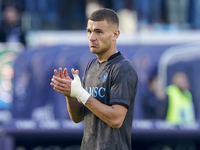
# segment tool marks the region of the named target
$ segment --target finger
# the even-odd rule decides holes
[[[59,86],[64,88],[65,87],[71,85],[71,81],[69,80],[58,78],[60,77],[52,76],[54,77],[50,80],[55,84],[53,85]]]
[[[54,90],[66,96],[69,96],[70,95],[70,91],[66,89],[68,89],[68,88],[57,85],[53,82],[50,83],[50,84],[53,88]],[[52,78],[52,80],[53,80],[53,79]],[[71,86],[71,83],[70,84]],[[70,90],[70,87],[69,88]]]
[[[61,87],[65,87],[65,84],[58,81],[57,79],[53,78],[51,80],[53,84],[52,84],[54,87],[57,86]]]
[[[66,96],[69,96],[70,94],[70,90],[65,90],[67,89],[59,86],[54,85],[53,88],[54,90]]]
[[[63,90],[58,88],[59,87],[54,86],[53,89],[58,92],[62,94],[64,94],[64,91]]]
[[[64,82],[68,80],[64,79],[63,79],[54,75],[52,79],[50,79],[56,81],[53,83],[66,83]]]
[[[64,88],[58,86],[52,82],[50,84],[53,88],[53,89],[57,91],[59,88],[59,90]]]
[[[79,74],[79,70],[78,69],[76,70],[75,71],[73,67],[71,71],[73,75],[74,74],[80,75]]]
[[[54,87],[54,83],[52,82],[49,84]]]
[[[73,67],[71,70],[72,75],[73,74],[75,74],[75,71]]]
[[[67,77],[68,76],[67,69],[66,67],[63,72],[64,76]]]
[[[59,68],[59,73],[61,78],[64,78],[63,71],[62,73],[62,68]]]
[[[60,91],[62,91],[63,94],[65,90],[65,88],[55,85],[53,87],[54,90],[62,92]]]
[[[78,69],[74,72],[78,75],[79,75],[79,71]]]
[[[54,71],[54,72],[57,77],[59,77],[59,74],[56,68]]]

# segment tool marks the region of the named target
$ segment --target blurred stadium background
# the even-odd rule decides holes
[[[121,34],[117,42],[117,47],[133,64],[139,76],[139,82],[138,93],[136,97],[135,106],[134,118],[132,130],[132,144],[134,150],[200,150],[200,107],[200,91],[200,64],[200,0],[0,0],[0,12],[1,28],[6,19],[4,13],[5,8],[9,5],[16,7],[19,13],[19,23],[25,36],[26,44],[18,42],[20,40],[12,40],[0,43],[0,150],[78,150],[80,145],[83,132],[83,123],[75,124],[70,120],[65,106],[66,104],[64,96],[54,91],[50,85],[50,81],[53,74],[53,70],[60,67],[75,68],[80,70],[81,77],[88,61],[95,57],[89,50],[86,30],[87,16],[93,11],[102,7],[112,8],[118,13],[120,20],[120,26]],[[172,75],[179,70],[189,75],[190,88],[193,98],[195,117],[195,121],[177,124],[172,124],[163,118],[148,119],[144,117],[141,101],[142,97],[146,91],[148,78],[155,69],[163,84],[156,88],[166,87],[171,84]]]

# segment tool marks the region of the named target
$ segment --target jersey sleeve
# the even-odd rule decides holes
[[[134,69],[129,65],[125,65],[127,66],[116,67],[113,72],[112,75],[111,87],[110,96],[110,105],[117,104],[123,105],[124,106],[128,108],[132,102],[134,102],[135,97],[137,89],[138,78],[136,73]]]

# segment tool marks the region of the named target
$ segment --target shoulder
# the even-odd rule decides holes
[[[118,60],[113,63],[112,67],[110,69],[110,75],[111,83],[114,84],[126,84],[128,86],[132,86],[133,88],[137,88],[138,80],[138,76],[133,66],[129,60],[124,57],[119,56],[122,58],[118,58]]]
[[[134,68],[134,67],[130,61],[131,60],[128,60],[122,53],[117,59],[113,65],[113,71],[117,72],[121,73],[120,72],[124,74],[125,73],[131,74],[132,75],[136,77],[137,78],[138,78],[137,74]]]
[[[123,54],[119,54],[121,55],[117,56],[113,62],[115,63],[113,64],[119,67],[123,67],[127,66],[128,67],[132,67],[133,69],[133,66],[129,59],[127,59]]]

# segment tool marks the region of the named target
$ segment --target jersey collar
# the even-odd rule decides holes
[[[107,61],[109,61],[115,58],[120,55],[121,55],[120,51],[118,51],[118,52],[110,56]]]

